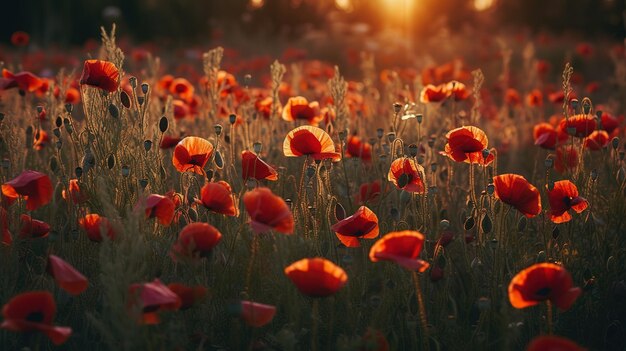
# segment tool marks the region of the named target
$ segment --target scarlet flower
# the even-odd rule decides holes
[[[167,135],[163,135],[159,147],[162,149],[168,149],[173,148],[183,139],[180,137],[174,137]]]
[[[273,103],[273,99],[271,96],[267,96],[267,97],[260,99],[255,102],[255,108],[258,113],[265,119],[268,119],[272,116],[270,116]]]
[[[466,87],[466,85],[457,81],[452,81],[447,84],[446,90],[450,91],[450,95],[455,101],[459,101],[466,100],[471,94],[470,90]]]
[[[119,72],[117,67],[113,63],[106,61],[93,59],[93,60],[85,60],[80,83],[82,85],[87,85],[101,89],[110,93],[117,91],[119,84]]]
[[[208,295],[208,289],[203,286],[199,285],[195,286],[188,286],[183,284],[177,283],[170,283],[167,287],[178,296],[181,302],[180,310],[185,310],[191,308]]]
[[[62,189],[62,197],[67,201],[69,197],[74,204],[81,204],[87,201],[88,199],[87,195],[82,192],[81,191],[78,181],[78,179],[70,179],[68,186],[68,191]],[[69,191],[69,196],[67,195]]]
[[[316,160],[328,159],[329,158],[338,162],[341,158],[341,154],[336,152],[334,143],[329,135],[323,130],[319,128],[311,126],[302,126],[294,129],[287,134],[283,144],[283,152],[285,156],[292,157],[298,157],[306,155],[311,157]]]
[[[47,133],[43,130],[39,130],[34,136],[33,149],[37,150],[38,151],[42,150],[49,144],[50,140],[50,139]]]
[[[219,181],[217,182],[208,182],[201,188],[199,204],[200,203],[209,210],[221,214],[229,216],[239,216],[239,209],[233,197],[231,185],[224,181]]]
[[[1,186],[2,193],[6,199],[9,206],[16,200],[18,196],[22,196],[26,202],[26,209],[33,211],[44,205],[45,205],[51,201],[53,190],[51,181],[47,175],[33,170],[25,170],[20,175]]]
[[[287,121],[306,120],[310,125],[317,126],[323,117],[321,116],[319,103],[315,101],[309,103],[306,98],[300,96],[296,97],[290,97],[282,111],[282,118]]]
[[[0,328],[15,332],[40,332],[47,336],[55,345],[60,345],[67,341],[73,330],[69,327],[61,327],[53,325],[53,320],[56,314],[56,306],[52,294],[46,291],[31,291],[14,296],[8,303],[3,306],[2,312],[4,320],[0,326]]]
[[[319,258],[306,258],[295,262],[285,268],[284,272],[301,293],[311,297],[326,297],[334,294],[340,290],[346,283],[348,279],[346,272],[340,267],[328,260]]]
[[[180,172],[192,172],[197,174],[204,175],[204,167],[212,155],[214,149],[212,144],[209,141],[202,138],[190,136],[183,139],[176,145],[172,161],[175,168]]]
[[[505,97],[505,101],[507,105],[512,106],[516,106],[521,104],[521,98],[518,91],[514,89],[510,88],[506,90]]]
[[[457,128],[447,133],[445,137],[449,140],[445,146],[444,154],[456,162],[477,163],[483,165],[487,165],[493,160],[494,156],[490,153],[486,160],[483,156],[483,151],[488,147],[488,139],[485,133],[479,128],[471,126],[467,126],[463,127]]]
[[[255,233],[261,233],[273,230],[286,234],[292,234],[294,227],[294,221],[292,213],[288,206],[282,198],[272,193],[269,188],[259,187],[245,193],[243,197],[244,204],[251,221],[250,223],[252,228]]]
[[[600,150],[604,148],[608,145],[610,140],[609,135],[605,130],[597,130],[592,132],[588,137],[584,139],[584,147],[594,151]]]
[[[347,141],[346,148],[347,153],[349,156],[361,158],[363,162],[370,163],[372,158],[372,146],[368,142],[364,142],[357,136],[350,136]]]
[[[580,213],[586,209],[588,205],[587,200],[579,196],[577,187],[569,180],[556,181],[552,190],[548,190],[549,203],[550,203],[551,220],[555,223],[564,223],[570,221],[572,218],[568,211],[572,209],[578,213]]]
[[[495,189],[495,196],[503,202],[515,208],[527,217],[533,217],[541,212],[541,201],[538,189],[528,182],[523,176],[515,174],[504,174],[493,177]]]
[[[553,303],[560,309],[564,311],[569,309],[582,292],[580,288],[573,286],[573,281],[570,273],[562,266],[552,263],[537,263],[523,270],[513,277],[509,285],[508,290],[509,299],[513,307],[520,309],[536,305],[544,301],[548,300]]]
[[[103,233],[110,239],[114,241],[116,234],[112,226],[108,219],[97,214],[88,214],[79,220],[79,225],[86,231],[88,238],[92,241],[96,242],[100,242],[103,240],[102,233]]]
[[[242,176],[243,180],[251,179],[255,179],[260,180],[264,179],[273,181],[278,179],[278,172],[273,168],[265,162],[259,158],[256,154],[248,150],[244,150],[241,155],[242,159]]]
[[[381,185],[380,180],[375,180],[374,182],[361,184],[359,188],[359,193],[355,197],[357,203],[362,204],[366,203],[371,202],[373,203],[377,201],[381,193]]]
[[[392,182],[397,188],[408,192],[417,193],[425,193],[424,172],[423,167],[414,160],[409,158],[403,157],[404,158],[399,158],[393,161],[388,172],[388,180]]]
[[[169,87],[169,91],[175,96],[179,98],[184,101],[190,101],[194,94],[194,88],[192,84],[188,80],[184,78],[175,78],[171,83]]]
[[[22,224],[20,233],[20,237],[25,238],[40,238],[47,237],[50,231],[50,225],[45,222],[38,220],[34,219],[30,216],[23,213],[20,217]]]
[[[13,73],[3,68],[2,73],[2,78],[0,78],[0,90],[5,90],[18,87],[17,88],[24,92],[34,92],[40,88],[44,84],[44,80],[30,72],[25,71],[16,73]]]
[[[140,323],[151,325],[160,323],[160,319],[157,312],[164,310],[177,310],[181,307],[182,302],[179,296],[162,283],[159,279],[155,279],[152,283],[132,284],[129,288],[129,292],[131,299],[129,303],[129,307],[137,306],[142,313]]]
[[[188,256],[198,256],[205,257],[210,254],[213,248],[221,241],[222,235],[217,229],[208,223],[195,222],[186,225],[181,231],[177,240],[173,247],[173,251],[175,254]]]
[[[170,225],[172,221],[174,216],[175,206],[174,202],[168,197],[157,194],[150,194],[146,199],[146,204],[145,213],[148,218],[157,218],[162,225],[166,226]]]
[[[0,231],[1,239],[0,243],[6,245],[11,245],[12,241],[12,237],[8,226],[8,215],[6,210],[2,207],[0,207]]]
[[[18,47],[27,46],[29,42],[30,38],[29,34],[23,31],[15,31],[11,36],[10,40],[13,45]]]
[[[427,84],[421,91],[420,96],[420,101],[423,103],[436,103],[441,102],[448,98],[451,94],[451,92],[446,84],[441,84],[437,86],[431,84]]]
[[[407,269],[423,272],[429,267],[429,263],[420,259],[419,256],[422,250],[425,240],[424,235],[416,231],[405,230],[405,231],[392,232],[387,234],[376,242],[370,249],[369,257],[372,262],[377,262],[383,260],[392,261]]]
[[[620,125],[623,120],[623,116],[619,119],[610,114],[606,112],[603,112],[601,116],[601,123],[602,127],[607,133],[612,134]]]
[[[54,255],[49,255],[47,270],[50,275],[52,275],[59,287],[74,296],[78,295],[87,289],[88,285],[88,281],[86,277],[78,271],[71,265],[59,257]]]
[[[566,171],[575,169],[578,164],[578,153],[576,150],[576,148],[570,145],[559,147],[556,151],[556,156],[554,162],[554,167],[557,172],[562,173]]]
[[[379,233],[378,220],[377,216],[370,209],[365,206],[361,206],[353,215],[349,216],[334,224],[331,228],[335,233],[340,241],[347,247],[360,247],[358,238],[369,239],[377,237]]]
[[[533,107],[541,107],[543,104],[543,96],[542,92],[538,89],[534,89],[527,95],[526,100],[527,105]]]
[[[591,115],[579,114],[567,118],[563,118],[560,123],[560,128],[570,134],[570,130],[574,131],[574,136],[580,138],[584,138],[589,136],[596,128],[596,123],[595,118]]]
[[[567,138],[567,135],[559,134],[556,129],[551,124],[547,123],[539,123],[534,126],[533,131],[533,136],[535,141],[535,145],[539,146],[546,149],[553,149],[556,147],[557,143]]]
[[[542,335],[534,338],[527,346],[526,351],[585,351],[586,349],[582,348],[572,341],[568,339],[562,337],[551,335]]]
[[[264,326],[271,322],[274,317],[276,313],[276,307],[271,305],[262,304],[257,302],[243,300],[241,303],[241,317],[247,325],[257,328]]]

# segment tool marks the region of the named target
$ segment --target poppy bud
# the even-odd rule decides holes
[[[306,171],[306,175],[308,179],[312,178],[315,174],[315,167],[311,166],[308,166]]]
[[[116,119],[119,117],[119,110],[116,105],[112,104],[110,104],[108,109],[111,116]]]
[[[54,128],[53,130],[53,134],[58,138],[60,138],[60,129],[58,128]]]
[[[284,200],[286,201],[285,202],[289,208],[290,210],[292,207],[292,200],[288,198]]]
[[[216,166],[220,169],[222,169],[224,165],[223,157],[222,156],[220,151],[216,149],[215,154],[215,159],[214,159]]]
[[[62,141],[60,140],[59,139],[56,143],[56,145],[57,149],[58,149],[60,150],[62,146]]]
[[[141,89],[143,93],[143,94],[147,94],[149,90],[149,85],[146,83],[142,83],[141,85]]]
[[[382,138],[384,134],[384,130],[382,128],[378,128],[377,131],[377,135],[378,139],[381,139]]]
[[[396,134],[393,132],[389,132],[387,135],[387,139],[389,143],[392,143],[396,138]]]
[[[55,156],[51,157],[49,165],[52,172],[55,173],[58,169],[58,162]]]
[[[346,130],[342,130],[344,131],[340,131],[338,134],[340,141],[345,142],[347,134]]]
[[[483,149],[482,151],[482,155],[485,160],[489,157],[490,154],[490,150],[486,149]]]
[[[434,145],[435,141],[435,137],[431,136],[428,141],[428,143],[427,143],[430,148],[432,148]]]
[[[123,90],[120,93],[120,100],[122,104],[125,108],[129,108],[131,107],[131,103],[129,95]]]
[[[546,262],[546,252],[542,250],[537,255],[536,259],[536,263],[539,263]]]
[[[229,117],[229,121],[231,125],[235,123],[237,119],[237,116],[234,114],[230,114]]]
[[[41,114],[44,110],[43,106],[36,106],[36,110],[38,114]]]
[[[197,211],[193,208],[189,208],[188,213],[190,219],[194,222],[198,221],[198,215]]]
[[[570,100],[570,104],[572,108],[572,109],[576,110],[578,107],[579,103],[578,99],[574,99],[576,98]]]
[[[553,230],[552,231],[552,235],[553,239],[557,239],[558,238],[560,234],[560,230],[558,226],[554,226]]]
[[[481,228],[484,233],[490,233],[492,229],[492,222],[489,215],[486,212],[481,222]]]
[[[620,160],[624,160],[625,155],[625,151],[620,151],[619,154],[619,158]]]
[[[162,116],[159,122],[159,131],[160,129],[161,133],[165,133],[168,129],[169,124],[168,120],[166,116]]]
[[[495,185],[493,183],[489,183],[486,188],[486,190],[487,194],[492,195],[493,195],[493,194],[495,190]]]
[[[583,111],[585,115],[589,114],[591,109],[591,104],[589,99],[587,98],[586,97],[583,101]]]
[[[253,148],[255,153],[258,154],[261,152],[262,148],[262,143],[260,142],[254,142],[253,144]]]
[[[107,165],[109,169],[112,169],[115,165],[115,156],[112,154],[110,154],[107,159]]]
[[[137,99],[138,104],[141,106],[142,106],[145,100],[145,97],[143,96],[138,96]]]
[[[423,120],[423,115],[421,114],[417,114],[416,117],[418,123],[421,124]]]
[[[146,152],[149,152],[151,148],[153,143],[152,142],[151,140],[145,140],[144,143],[144,148]]]
[[[436,172],[438,164],[436,162],[432,162],[434,163],[431,163],[431,172],[434,172],[432,173]]]
[[[418,150],[418,148],[416,144],[410,144],[408,147],[408,152],[411,157],[413,157],[417,156]]]
[[[132,88],[135,89],[137,86],[137,78],[133,76],[132,75],[129,79],[129,83]]]
[[[424,163],[425,159],[424,155],[419,155],[417,158],[417,160],[418,164],[422,165]]]
[[[60,128],[62,125],[63,124],[63,120],[62,120],[61,116],[57,116],[56,121],[55,119],[55,124],[57,128]]]
[[[148,184],[148,179],[143,178],[139,180],[139,184],[143,190],[144,189],[145,189]]]
[[[449,229],[450,225],[450,224],[449,220],[445,219],[443,220],[441,220],[439,224],[442,229],[445,230]]]
[[[66,103],[65,105],[65,109],[67,113],[71,114],[73,111],[73,106],[74,108],[73,104],[69,103]]]
[[[130,169],[127,165],[123,165],[121,170],[122,176],[127,177],[130,175]]]
[[[402,107],[402,104],[398,102],[395,102],[393,105],[394,112],[397,114],[401,111]]]
[[[464,222],[464,230],[469,231],[474,228],[475,224],[475,220],[472,216],[468,216]]]
[[[611,141],[612,146],[614,150],[617,150],[619,146],[619,143],[620,141],[618,137],[614,137]]]
[[[75,174],[77,178],[80,178],[83,174],[83,169],[80,167],[76,167],[75,170]]]
[[[369,140],[369,144],[373,146],[376,144],[377,140],[376,138],[370,138]]]
[[[554,163],[554,161],[551,155],[549,155],[544,161],[544,165],[546,168],[547,169],[551,169],[553,167]]]
[[[222,132],[223,127],[219,124],[215,124],[217,125],[214,125],[214,130],[217,136],[220,136]]]

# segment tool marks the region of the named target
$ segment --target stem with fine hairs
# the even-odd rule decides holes
[[[415,294],[416,294],[419,311],[420,321],[420,327],[421,331],[420,335],[422,342],[422,350],[429,350],[429,344],[427,324],[426,312],[424,304],[422,291],[420,285],[418,273],[414,271],[412,275],[415,287]]]

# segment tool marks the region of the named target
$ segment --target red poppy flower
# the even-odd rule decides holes
[[[527,105],[533,107],[541,107],[543,104],[543,95],[540,89],[534,89],[527,95],[526,100]]]
[[[368,328],[366,332],[362,337],[360,343],[359,351],[388,351],[390,348],[389,344],[384,334],[380,331],[372,328]]]
[[[448,140],[443,153],[453,160],[457,162],[476,163],[486,165],[490,163],[494,157],[491,153],[485,160],[482,151],[486,149],[488,145],[488,139],[485,133],[479,128],[471,126],[467,126],[463,127],[457,128],[447,133],[446,137]]]
[[[593,54],[593,47],[590,43],[584,42],[582,42],[576,45],[576,53],[585,58],[587,58]]]
[[[44,130],[40,130],[34,135],[33,148],[34,149],[38,151],[42,150],[49,144],[50,140],[50,139],[47,133]]]
[[[255,108],[258,113],[265,119],[268,119],[272,116],[270,116],[273,103],[273,98],[270,96],[260,99],[255,102]]]
[[[119,72],[117,67],[113,63],[106,61],[93,59],[93,60],[85,60],[80,83],[82,85],[87,85],[99,88],[110,93],[114,92],[118,89],[119,81]]]
[[[170,225],[172,221],[174,216],[175,206],[174,202],[169,198],[165,196],[157,194],[150,194],[146,199],[146,204],[145,213],[148,218],[157,218],[162,225],[166,226]]]
[[[317,126],[322,118],[320,111],[320,107],[317,101],[310,102],[304,97],[299,96],[297,97],[290,97],[282,111],[282,118],[287,121],[306,120],[310,125]]]
[[[173,108],[173,114],[175,119],[178,120],[191,116],[191,112],[190,107],[187,103],[183,101],[178,99],[174,99],[172,104]]]
[[[617,118],[606,112],[603,112],[602,116],[601,117],[601,123],[602,127],[607,133],[612,134],[614,130],[616,130],[620,125],[623,120],[623,116],[621,116],[621,120]]]
[[[29,42],[30,38],[29,34],[23,31],[17,31],[12,34],[10,39],[11,43],[15,46],[21,47],[22,46],[27,46]]]
[[[550,335],[543,335],[534,338],[527,346],[526,351],[585,351],[586,349],[582,348],[572,341],[568,339],[561,337]]]
[[[539,123],[534,126],[533,130],[534,144],[546,149],[555,149],[557,143],[563,139],[552,125],[548,123]],[[565,139],[567,138],[567,135],[564,135]]]
[[[429,267],[429,263],[420,259],[419,256],[422,250],[425,240],[424,235],[416,231],[404,230],[406,231],[393,232],[389,233],[377,241],[371,248],[369,255],[370,260],[373,262],[384,260],[392,261],[407,269],[423,272]]]
[[[259,187],[245,193],[243,197],[244,204],[247,212],[250,217],[250,223],[252,228],[255,233],[261,233],[273,230],[286,234],[292,234],[294,227],[294,221],[292,213],[289,207],[281,197],[273,194],[269,188]]]
[[[590,150],[597,151],[602,149],[606,147],[610,142],[609,135],[606,131],[602,130],[597,130],[592,132],[588,137],[584,139],[584,147]]]
[[[515,174],[504,174],[493,177],[495,189],[495,196],[503,202],[515,208],[527,217],[533,217],[541,212],[541,201],[538,189],[528,182],[523,176]]]
[[[588,205],[587,200],[579,196],[577,187],[569,180],[556,181],[552,190],[548,190],[549,203],[550,203],[551,220],[555,223],[564,223],[570,221],[572,218],[568,211],[572,209],[578,213],[580,213],[586,209]]]
[[[88,238],[92,241],[96,242],[100,242],[103,240],[102,233],[104,233],[109,239],[114,240],[116,235],[112,225],[107,218],[100,216],[97,214],[88,214],[79,220],[79,225],[86,231]]]
[[[170,283],[167,287],[178,296],[181,302],[180,310],[184,310],[188,309],[192,307],[208,295],[208,289],[205,287],[200,285],[194,286],[188,286],[183,284],[177,283]]]
[[[334,294],[342,288],[346,284],[348,277],[344,270],[330,261],[323,258],[306,258],[293,263],[285,268],[284,272],[298,289],[302,293],[308,296],[315,297],[326,297]]]
[[[192,256],[196,255],[203,257],[207,256],[217,244],[221,241],[222,235],[217,229],[208,223],[195,222],[186,225],[181,231],[177,240],[173,247],[173,252],[179,255]]]
[[[200,203],[209,210],[221,214],[229,216],[239,216],[239,209],[233,197],[231,185],[224,181],[219,181],[217,182],[210,182],[204,185],[201,190],[199,203]]]
[[[340,241],[347,247],[360,247],[358,238],[369,239],[377,237],[379,233],[378,220],[377,216],[368,208],[362,205],[354,214],[334,224],[331,228],[335,233]]]
[[[88,281],[87,278],[68,263],[57,256],[49,254],[47,270],[54,278],[59,287],[74,296],[78,295],[87,289],[88,285]]]
[[[36,171],[28,170],[24,170],[20,175],[1,186],[2,193],[9,205],[13,203],[18,196],[24,197],[26,204],[26,209],[33,211],[44,205],[48,204],[52,200],[53,189],[51,181],[47,175]]]
[[[521,98],[518,91],[514,89],[510,88],[508,88],[505,94],[505,98],[504,98],[507,105],[512,106],[516,106],[521,104]]]
[[[372,156],[372,146],[367,142],[363,142],[359,137],[355,136],[350,136],[347,141],[346,150],[349,156],[361,158],[364,162],[368,163],[371,162]]]
[[[50,231],[50,225],[45,222],[38,220],[34,219],[30,216],[23,213],[20,217],[22,224],[20,232],[20,237],[25,238],[40,238],[47,237]]]
[[[571,135],[569,131],[570,129],[574,131],[574,136],[580,138],[584,138],[589,136],[596,128],[596,121],[594,116],[582,114],[578,114],[567,118],[563,118],[560,123],[560,128],[566,132]]]
[[[193,98],[194,92],[194,88],[192,84],[188,80],[184,78],[175,78],[169,86],[169,91],[175,96],[185,101],[189,101]]]
[[[65,98],[62,100],[66,103],[69,103],[74,105],[78,104],[81,100],[80,92],[75,88],[71,87],[66,90],[65,94]]]
[[[334,143],[329,135],[323,130],[319,128],[311,126],[302,126],[294,129],[287,134],[283,144],[283,152],[285,156],[292,157],[298,157],[306,155],[311,157],[316,160],[328,159],[329,158],[335,161],[339,161],[341,157],[340,153],[336,152]]]
[[[563,267],[559,265],[551,263],[539,263],[531,266],[523,270],[513,277],[509,285],[508,290],[509,299],[513,307],[520,309],[532,306],[538,304],[543,301],[549,300],[563,311],[569,309],[582,292],[580,288],[573,286],[573,281],[570,273]]]
[[[2,78],[0,78],[0,90],[5,90],[13,88],[17,88],[24,92],[34,92],[40,88],[44,84],[44,80],[30,72],[25,71],[16,73],[13,73],[3,68],[2,73]]]
[[[0,207],[0,231],[1,239],[0,243],[6,245],[11,245],[12,241],[12,237],[8,226],[8,215],[6,210],[2,207]]]
[[[466,87],[466,85],[457,81],[452,81],[447,84],[446,90],[450,92],[450,96],[456,101],[460,101],[465,100],[471,95],[471,91]]]
[[[247,325],[257,328],[264,326],[271,322],[274,317],[276,313],[276,306],[268,305],[250,301],[245,301],[241,301],[241,317]]]
[[[159,147],[162,149],[168,149],[173,148],[183,139],[180,137],[174,137],[167,135],[163,135]]]
[[[247,150],[243,150],[241,155],[242,159],[242,177],[244,180],[251,179],[255,179],[260,180],[264,179],[273,181],[278,179],[278,172],[261,159],[254,153]]]
[[[359,193],[355,195],[356,202],[360,204],[371,203],[375,203],[378,199],[381,194],[381,184],[380,180],[375,180],[374,182],[361,184],[359,188]]]
[[[77,179],[70,179],[68,186],[68,192],[64,189],[62,192],[62,197],[67,201],[70,197],[74,204],[81,204],[87,201],[88,199],[87,195],[81,192],[79,184]],[[69,191],[69,195],[68,197],[68,193]]]
[[[437,86],[431,85],[433,84],[428,84],[421,90],[420,95],[420,101],[423,103],[436,103],[441,102],[446,99],[451,95],[451,91],[448,89],[448,85],[444,84],[441,84]]]
[[[575,169],[578,164],[578,153],[576,150],[576,148],[570,145],[557,148],[556,152],[556,156],[554,162],[554,167],[557,172],[562,173],[566,171]]]
[[[403,157],[404,158],[399,158],[393,161],[388,172],[388,180],[392,182],[397,188],[408,192],[417,193],[424,193],[425,189],[424,178],[423,179],[424,171],[423,167],[414,160],[409,158]]]
[[[47,336],[55,345],[62,345],[70,336],[73,330],[69,327],[61,327],[53,325],[53,320],[56,314],[56,306],[52,294],[46,291],[32,291],[23,293],[13,297],[8,303],[3,306],[2,312],[4,320],[0,326],[0,328],[15,332],[40,332]]]
[[[190,136],[183,139],[176,145],[173,157],[173,166],[180,172],[193,172],[204,176],[204,167],[212,155],[214,149],[212,144],[209,141],[202,138]]]
[[[129,288],[129,293],[131,297],[129,305],[131,307],[135,306],[139,307],[142,313],[140,323],[152,325],[160,323],[160,319],[157,312],[163,310],[177,310],[181,307],[182,302],[179,296],[162,283],[159,279],[155,279],[153,282],[140,284],[132,284]]]

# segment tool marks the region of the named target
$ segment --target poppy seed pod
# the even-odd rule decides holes
[[[490,154],[490,150],[486,149],[483,149],[482,151],[482,155],[484,159],[487,159],[488,158]]]
[[[549,156],[544,160],[544,165],[546,168],[547,169],[551,169],[553,167],[554,163],[553,157]]]
[[[229,117],[229,121],[231,125],[235,123],[237,119],[237,115],[233,114],[230,114]]]
[[[579,100],[574,98],[570,100],[570,104],[572,108],[572,109],[576,110],[578,108],[579,104]]]
[[[417,114],[416,117],[418,123],[421,124],[423,120],[423,115],[421,114]]]
[[[342,132],[341,130],[338,134],[340,141],[345,142],[347,136],[347,132],[344,130]]]
[[[137,86],[137,78],[133,76],[132,75],[129,79],[129,83],[132,88],[135,89]]]
[[[141,85],[141,89],[143,93],[143,94],[147,94],[149,90],[149,85],[146,83],[142,83]]]
[[[110,154],[107,159],[107,165],[109,169],[112,169],[115,165],[115,156],[112,154]]]
[[[122,176],[127,177],[130,175],[130,169],[127,165],[123,165],[125,166],[122,166],[121,171]]]
[[[260,142],[254,142],[253,145],[253,149],[256,154],[259,154],[261,152],[262,148],[262,143]]]
[[[408,147],[408,152],[411,157],[413,157],[417,156],[418,150],[418,146],[415,144],[410,144]]]
[[[141,106],[142,106],[145,101],[145,97],[143,96],[138,96],[137,99],[138,104]]]
[[[38,114],[41,114],[44,110],[43,106],[36,106],[36,110]]]
[[[486,190],[487,194],[492,195],[493,195],[493,194],[495,190],[495,185],[493,183],[489,183],[486,188]]]
[[[215,125],[214,126],[214,130],[217,136],[220,136],[222,132],[223,128],[222,125],[218,124],[217,124]]]
[[[161,133],[165,133],[168,130],[169,124],[168,120],[166,116],[162,116],[159,122],[159,131],[160,129]]]
[[[144,189],[147,187],[148,183],[148,179],[143,178],[139,180],[139,184],[143,190]]]
[[[393,105],[394,113],[398,114],[401,110],[402,108],[402,104],[398,102],[395,102]]]
[[[75,170],[75,174],[77,178],[80,178],[83,174],[83,169],[80,167],[76,167]]]
[[[63,124],[63,118],[62,120],[61,116],[57,116],[56,121],[55,119],[55,124],[57,128],[60,128]]]
[[[122,104],[125,108],[129,108],[131,107],[131,103],[129,95],[123,89],[120,93],[120,100]]]
[[[377,135],[378,139],[382,139],[382,138],[384,134],[384,130],[382,128],[378,128],[376,132],[377,132]]]
[[[54,128],[53,131],[53,135],[54,133],[55,137],[60,138],[61,135],[60,130],[59,128]]]
[[[614,150],[617,150],[619,147],[619,143],[620,141],[618,137],[614,137],[611,141],[612,146]]]
[[[396,138],[396,134],[393,132],[389,132],[387,135],[387,139],[389,143],[392,143]]]
[[[150,140],[145,140],[144,143],[144,148],[146,152],[149,152],[152,146],[153,142]]]
[[[65,109],[67,113],[71,114],[73,111],[73,104],[69,103],[66,103],[65,105]]]

